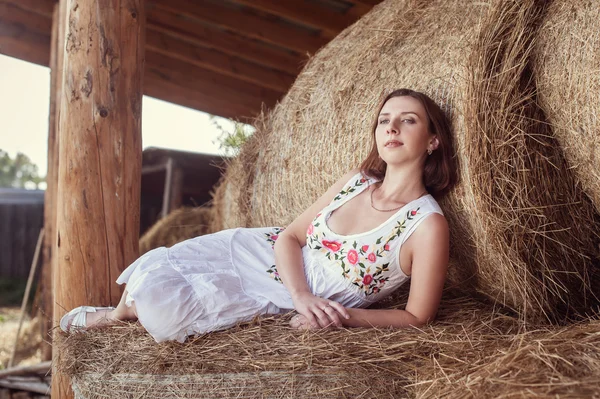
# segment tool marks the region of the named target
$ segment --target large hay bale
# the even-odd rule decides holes
[[[184,206],[173,211],[153,225],[140,239],[139,245],[141,255],[151,250],[162,246],[169,247],[184,240],[202,235],[212,233],[210,226],[212,222],[213,213],[211,207],[190,207]]]
[[[288,327],[289,315],[271,318],[267,317],[226,330],[191,338],[186,343],[168,342],[158,344],[137,324],[129,323],[72,335],[60,333],[55,342],[59,356],[58,367],[72,378],[75,391],[84,399],[109,398],[252,398],[275,397],[311,398],[393,398],[402,397],[439,398],[523,397],[524,393],[532,397],[592,397],[600,393],[597,382],[600,377],[600,319],[596,318],[567,328],[540,328],[526,333],[519,319],[502,313],[491,305],[447,291],[436,323],[422,328],[378,329],[365,328],[301,331]],[[407,302],[406,292],[400,299],[400,308]]]
[[[576,318],[593,306],[598,288],[591,285],[597,259],[600,225],[594,215],[593,206],[578,187],[536,104],[530,66],[532,41],[546,2],[527,1],[413,0],[388,0],[379,5],[332,41],[311,59],[285,97],[261,122],[268,131],[258,158],[252,193],[250,226],[287,225],[341,175],[364,159],[370,148],[370,126],[379,96],[399,87],[407,87],[426,92],[449,111],[456,136],[461,183],[441,204],[451,224],[452,262],[448,281],[468,292],[483,295],[515,310],[523,320],[560,322],[567,317]]]
[[[215,231],[239,227],[250,227],[250,196],[256,172],[256,162],[260,147],[264,145],[264,134],[266,130],[263,126],[264,114],[262,113],[254,120],[253,124],[256,130],[244,144],[237,156],[226,160],[226,169],[212,194],[213,214],[213,222],[210,228]]]
[[[597,1],[577,0],[554,0],[551,5],[537,36],[537,45],[535,49],[534,67],[537,79],[539,100],[570,165],[576,174],[582,185],[600,213],[600,25],[600,5]]]

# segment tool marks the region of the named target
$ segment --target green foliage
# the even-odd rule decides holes
[[[219,142],[220,148],[224,151],[227,156],[236,156],[239,152],[242,146],[254,132],[252,126],[235,121],[231,121],[233,124],[233,131],[229,131],[220,124],[215,116],[211,115],[210,118],[213,125],[220,131],[220,135],[216,142]]]
[[[5,151],[0,148],[0,187],[17,188],[38,188],[39,184],[45,180],[45,178],[39,176],[37,165],[33,164],[27,155],[19,152],[16,155],[14,159]]]

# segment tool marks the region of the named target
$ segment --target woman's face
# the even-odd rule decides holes
[[[435,150],[438,144],[436,136],[429,133],[427,114],[420,101],[410,96],[403,96],[390,98],[384,105],[380,113],[375,133],[378,152],[381,158],[388,164],[397,164],[420,159],[426,157],[428,149]]]

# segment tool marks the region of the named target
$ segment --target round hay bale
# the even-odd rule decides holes
[[[346,171],[357,166],[371,148],[370,127],[379,98],[394,88],[407,87],[427,93],[449,113],[454,128],[461,182],[451,194],[440,201],[451,225],[452,264],[449,270],[449,283],[471,293],[485,296],[513,309],[525,320],[559,322],[568,317],[576,318],[594,305],[599,287],[590,284],[596,271],[592,263],[597,259],[600,225],[594,217],[593,207],[578,187],[536,104],[529,62],[534,34],[543,12],[543,2],[528,1],[410,0],[389,0],[380,4],[323,48],[309,61],[286,96],[261,122],[270,129],[259,152],[251,199],[251,227],[288,224]]]
[[[537,36],[537,43],[535,50],[534,67],[536,74],[539,101],[565,154],[570,166],[600,213],[600,25],[600,3],[586,0],[558,0],[552,2]]]
[[[187,239],[211,233],[210,226],[212,222],[212,209],[209,207],[182,207],[173,211],[153,225],[140,239],[140,255],[141,255],[155,248],[164,246],[169,247],[177,243]]]
[[[226,160],[226,169],[212,195],[212,201],[214,212],[214,216],[211,230],[216,231],[239,227],[249,227],[251,218],[250,195],[256,173],[256,162],[260,147],[264,145],[264,134],[267,130],[264,125],[264,115],[262,111],[252,124],[256,130],[244,144],[236,157]]]
[[[600,320],[597,315],[579,324],[558,328],[541,326],[528,332],[517,318],[504,314],[489,303],[483,303],[454,292],[446,292],[436,323],[421,328],[391,329],[364,328],[300,331],[288,327],[290,315],[260,318],[233,328],[192,338],[182,344],[175,342],[156,343],[139,324],[131,323],[69,335],[60,332],[54,342],[58,352],[57,368],[72,378],[74,390],[84,399],[113,397],[126,398],[253,398],[276,397],[318,398],[475,397],[535,397],[592,397],[599,393],[597,382],[600,377]]]

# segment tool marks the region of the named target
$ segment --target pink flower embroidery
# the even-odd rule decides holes
[[[363,283],[364,285],[368,285],[372,282],[373,278],[370,274],[366,274],[363,278]]]
[[[389,251],[390,247],[389,244],[385,244],[384,249],[385,251]]]
[[[362,251],[364,252],[368,251],[369,247],[368,245],[363,245],[362,247]]]
[[[271,238],[272,240],[276,241],[278,237],[278,235],[272,235]]]
[[[417,210],[413,210],[410,212],[411,216],[415,216],[417,214]]]
[[[311,223],[308,228],[307,230],[307,234],[310,235],[312,235],[314,230],[314,227],[312,223]]]
[[[357,251],[353,249],[349,251],[348,250],[347,258],[349,262],[349,263],[353,264],[353,265],[357,263],[358,259],[358,253],[356,252]]]
[[[329,249],[334,252],[337,252],[341,247],[341,243],[334,241],[323,240],[322,242],[323,246],[327,247]]]
[[[374,263],[376,261],[376,257],[375,253],[371,252],[368,256],[368,260],[372,263]]]
[[[366,181],[366,179],[365,178],[361,178],[360,181],[360,183],[365,183]]]

